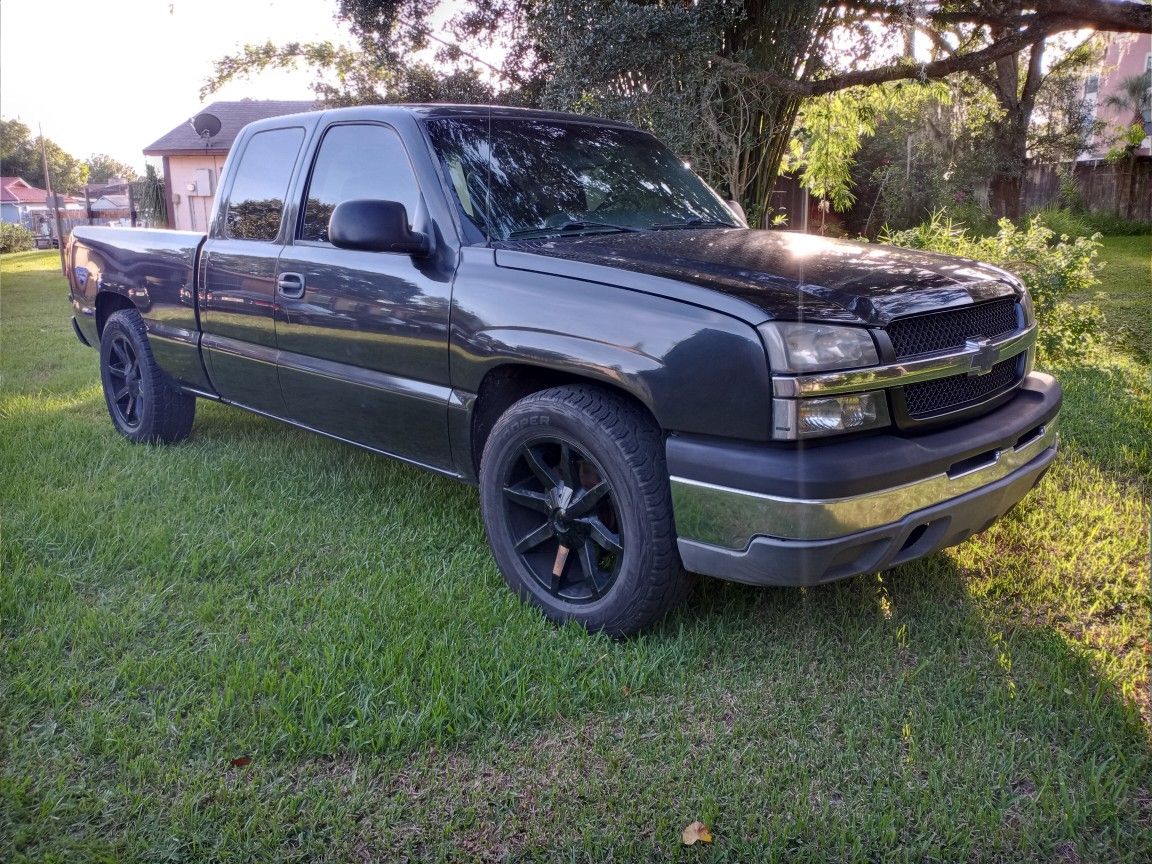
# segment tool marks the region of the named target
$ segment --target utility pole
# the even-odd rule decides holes
[[[46,154],[46,147],[42,127],[38,126],[43,167],[46,186],[47,197],[52,203],[55,216],[56,236],[59,247],[59,251],[62,275],[67,276],[65,257],[64,241],[62,235],[62,226],[59,209],[59,203],[53,193]]]

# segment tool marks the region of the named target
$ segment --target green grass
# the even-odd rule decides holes
[[[1147,861],[1152,855],[1152,741],[1148,695],[1147,485],[1152,404],[1147,366],[1113,349],[1058,371],[1067,388],[1063,456],[1026,504],[979,538],[923,562],[813,590],[757,589],[706,581],[683,611],[646,636],[622,643],[546,624],[507,592],[485,547],[474,490],[224,406],[201,403],[191,441],[171,448],[133,446],[114,435],[100,396],[95,352],[73,339],[54,253],[31,253],[0,262],[0,502],[3,508],[0,611],[0,861],[125,861],[656,860]],[[709,849],[680,847],[680,830],[699,818],[717,834]],[[1149,315],[1148,295],[1128,295]]]
[[[1152,235],[1104,237],[1101,259],[1106,264],[1098,274],[1101,284],[1086,295],[1072,299],[1095,301],[1105,313],[1109,334],[1113,343],[1147,363],[1152,357]]]

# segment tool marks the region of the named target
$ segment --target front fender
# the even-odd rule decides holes
[[[493,266],[490,255],[464,255],[454,288],[451,338],[453,387],[476,394],[486,373],[504,364],[527,364],[603,382],[621,388],[646,405],[663,430],[767,441],[770,435],[770,385],[766,355],[754,328],[728,315],[674,300],[614,286]]]

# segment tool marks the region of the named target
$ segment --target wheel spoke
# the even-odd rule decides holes
[[[589,526],[591,539],[598,545],[606,551],[615,554],[621,554],[623,550],[621,541],[618,534],[609,530],[599,518],[593,517],[581,521]]]
[[[129,361],[125,354],[123,346],[120,340],[115,340],[111,346],[111,352],[115,355],[116,359],[122,368],[126,368],[129,364]]]
[[[564,574],[568,564],[570,549],[561,542],[557,548],[557,553],[550,576],[549,589],[554,593],[559,590],[560,582]]]
[[[560,442],[560,461],[558,467],[559,474],[564,484],[573,490],[577,486],[574,477],[572,453],[570,445],[565,442]]]
[[[129,389],[127,385],[119,389],[114,392],[113,397],[114,401],[118,402],[122,399],[129,394]]]
[[[136,406],[136,401],[135,397],[129,395],[126,407],[125,406],[124,413],[125,420],[131,421],[134,409]]]
[[[554,536],[554,529],[550,520],[544,523],[538,528],[525,535],[521,540],[516,543],[515,548],[517,552],[524,553],[532,550]]]
[[[599,571],[596,548],[590,539],[584,539],[577,550],[585,582],[596,598],[600,598],[602,591],[601,585],[598,580]]]
[[[610,490],[606,481],[600,481],[591,488],[585,491],[567,508],[566,513],[569,517],[576,518],[584,516],[593,511],[599,503]]]
[[[531,470],[545,490],[560,485],[560,481],[552,470],[547,465],[539,454],[529,445],[525,445],[522,449],[522,454]]]
[[[504,488],[503,492],[506,498],[516,504],[529,509],[548,514],[552,509],[544,494],[535,492],[521,488],[509,486]]]

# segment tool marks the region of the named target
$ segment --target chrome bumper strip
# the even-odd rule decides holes
[[[737,550],[745,549],[752,538],[759,535],[798,540],[814,540],[835,538],[889,524],[914,512],[976,490],[1020,470],[1058,442],[1054,419],[1022,445],[989,452],[985,463],[972,466],[969,459],[957,464],[955,473],[946,472],[900,486],[851,497],[832,499],[795,499],[750,492],[672,476],[671,487],[677,531],[680,538]]]
[[[883,366],[799,376],[773,376],[773,392],[776,397],[793,398],[805,396],[834,394],[905,385],[937,378],[959,375],[980,375],[988,373],[995,364],[1018,355],[1032,347],[1036,340],[1036,324],[996,342],[984,339],[968,340],[962,350],[936,354]]]

